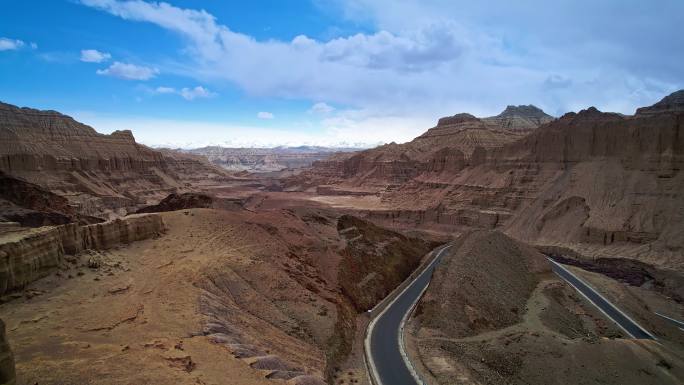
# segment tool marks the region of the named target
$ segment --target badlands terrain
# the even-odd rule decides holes
[[[202,156],[214,164],[232,171],[267,172],[276,172],[288,169],[295,170],[309,167],[316,161],[323,160],[336,153],[343,152],[355,152],[357,148],[344,148],[313,146],[282,147],[266,148],[229,148],[217,146],[208,146],[200,148],[175,150],[179,152]]]
[[[0,104],[0,316],[5,328],[0,348],[0,384],[370,384],[363,341],[372,310],[429,261],[431,249],[450,244],[404,330],[408,358],[429,384],[676,384],[684,382],[684,331],[657,313],[684,320],[684,176],[684,91],[678,91],[630,116],[588,109],[554,118],[533,106],[509,106],[498,116],[481,118],[465,113],[439,119],[437,125],[407,144],[391,143],[364,151],[314,155],[289,165],[283,158],[254,161],[302,169],[298,172],[274,174],[238,171],[222,149],[194,151],[155,150],[137,143],[129,130],[105,135],[62,114]],[[550,269],[549,257],[564,264],[658,339],[633,339]]]

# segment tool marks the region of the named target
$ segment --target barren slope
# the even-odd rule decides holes
[[[0,317],[7,323],[8,339],[15,353],[19,384],[52,384],[75,383],[121,384],[136,383],[223,384],[228,376],[234,384],[256,384],[271,379],[292,384],[318,384],[334,375],[335,369],[349,354],[356,333],[357,305],[372,306],[408,274],[433,244],[382,229],[364,221],[347,217],[339,220],[334,213],[308,208],[292,208],[260,211],[197,209],[161,213],[168,229],[163,236],[107,251],[88,251],[65,259],[55,272],[20,291],[6,296],[0,308]],[[373,282],[374,292],[357,291],[362,282]]]
[[[433,280],[408,327],[410,352],[432,384],[448,384],[678,384],[684,377],[684,363],[677,351],[681,351],[681,342],[638,341],[624,338],[617,328],[571,288],[551,274],[543,255],[497,232],[478,231],[470,234],[459,240],[435,272]],[[656,323],[655,315],[649,318]]]

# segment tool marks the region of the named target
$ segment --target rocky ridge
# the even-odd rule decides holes
[[[470,164],[478,157],[477,149],[496,148],[521,138],[544,122],[553,119],[534,106],[509,107],[497,116],[481,119],[467,113],[463,113],[439,119],[438,124],[410,142],[402,144],[392,143],[368,150],[313,163],[313,170],[291,178],[286,184],[293,188],[307,188],[312,186],[330,184],[344,184],[354,186],[368,185],[383,186],[402,184],[424,174],[434,175],[456,173]]]
[[[0,294],[21,288],[47,274],[61,263],[65,254],[76,254],[86,249],[97,250],[105,250],[121,244],[125,244],[159,235],[165,228],[162,218],[157,213],[131,216],[102,223],[84,226],[73,223],[57,226],[48,226],[35,229],[26,229],[16,228],[4,233],[0,234]]]
[[[542,125],[551,122],[554,118],[537,107],[533,105],[523,105],[515,106],[509,105],[503,112],[496,116],[485,118],[483,120],[485,124],[493,126],[493,128],[501,128],[513,130],[529,131],[533,130]]]
[[[136,211],[136,213],[147,213],[171,211],[195,208],[207,208],[211,207],[215,200],[210,196],[205,194],[193,193],[184,193],[182,194],[171,194],[159,202],[159,204],[150,206],[144,207]]]
[[[365,216],[393,226],[409,228],[420,227],[447,232],[477,228],[500,228],[516,238],[535,244],[568,246],[589,257],[611,257],[617,255],[671,269],[684,270],[684,238],[676,229],[684,226],[684,177],[681,172],[684,160],[684,106],[680,90],[650,107],[641,108],[632,116],[602,112],[593,107],[575,113],[568,113],[527,133],[514,137],[503,135],[508,131],[487,129],[483,121],[465,113],[441,120],[439,124],[411,142],[400,145],[393,144],[362,152],[336,162],[318,163],[309,171],[289,180],[291,189],[325,186],[342,192],[362,188],[378,196],[380,204],[377,209],[364,210]],[[498,135],[500,140],[486,141],[487,136]]]
[[[226,172],[197,157],[181,154],[172,154],[154,150],[137,143],[129,130],[116,131],[109,135],[97,133],[92,127],[79,123],[72,118],[54,111],[43,111],[0,103],[0,170],[8,175],[40,186],[54,193],[66,197],[79,214],[112,217],[124,215],[137,206],[157,201],[172,192],[189,191],[208,180],[224,180],[229,178]]]

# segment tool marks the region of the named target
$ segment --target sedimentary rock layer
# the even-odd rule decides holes
[[[86,249],[107,249],[120,244],[125,244],[155,236],[164,230],[164,224],[160,215],[154,214],[135,215],[102,223],[84,226],[79,226],[73,223],[54,227],[45,227],[12,233],[3,234],[0,245],[0,294],[23,287],[48,273],[52,269],[58,266],[65,254],[75,254]]]
[[[186,154],[157,151],[137,143],[130,131],[116,131],[109,135],[97,133],[93,128],[55,111],[42,111],[0,103],[0,171],[12,177],[36,184],[54,193],[66,197],[79,214],[112,217],[126,214],[141,205],[154,203],[170,193],[190,191],[201,181],[227,179],[228,175],[224,171],[201,158]]]
[[[568,113],[531,131],[505,130],[501,121],[495,130],[489,125],[499,118],[478,119],[466,113],[440,119],[438,125],[409,143],[387,145],[334,161],[318,163],[309,171],[288,180],[290,189],[308,189],[323,185],[329,191],[345,191],[352,187],[378,196],[381,207],[363,214],[394,226],[439,228],[445,231],[500,228],[517,238],[535,244],[556,244],[581,248],[589,254],[619,255],[674,269],[684,269],[684,238],[679,230],[684,226],[684,130],[684,91],[678,91],[650,107],[641,108],[632,116],[602,112],[592,107],[576,113]],[[548,119],[532,120],[541,123]]]

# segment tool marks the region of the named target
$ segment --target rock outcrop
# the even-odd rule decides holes
[[[0,318],[0,384],[5,385],[14,385],[16,382],[15,366],[13,354],[6,336],[6,330],[4,321]]]
[[[191,183],[201,180],[224,179],[228,177],[225,172],[203,160],[189,155],[161,152],[136,143],[130,130],[116,131],[109,135],[100,134],[92,128],[56,111],[42,111],[0,103],[0,170],[8,175],[40,186],[54,193],[66,196],[79,214],[109,217],[121,216],[139,206],[157,201],[171,192],[192,191]]]
[[[365,216],[393,226],[420,227],[443,231],[500,228],[516,238],[535,244],[572,246],[591,256],[604,257],[617,253],[624,257],[672,269],[684,270],[684,236],[676,229],[684,227],[684,133],[684,91],[678,91],[650,107],[639,108],[633,116],[602,112],[592,107],[576,113],[569,113],[529,131],[502,128],[501,117],[523,109],[529,117],[535,117],[535,109],[530,107],[512,107],[497,117],[479,119],[465,113],[441,119],[438,125],[409,143],[387,145],[332,162],[316,164],[311,170],[288,180],[289,188],[308,188],[323,185],[341,192],[350,186],[376,193],[381,203],[378,209],[364,210]],[[532,123],[547,121],[546,117],[538,116]],[[490,122],[497,122],[498,128],[491,129]]]
[[[18,108],[8,104],[0,103],[0,169],[10,174],[26,171],[120,171],[141,170],[154,166],[162,167],[164,157],[158,152],[136,143],[130,130],[116,131],[109,135],[99,134],[92,127],[79,123],[72,118],[54,111],[43,111],[27,108]]]
[[[105,221],[103,219],[78,214],[66,198],[51,192],[37,185],[6,175],[0,171],[0,221],[6,221],[17,222],[23,226],[34,227],[57,225],[75,222],[82,224],[91,224]]]
[[[467,113],[463,113],[439,119],[437,125],[410,142],[402,144],[393,143],[346,156],[342,156],[314,163],[312,170],[293,177],[285,184],[290,188],[306,188],[317,185],[342,183],[354,186],[384,186],[402,184],[422,175],[453,175],[478,159],[478,149],[497,148],[521,138],[533,129],[553,119],[534,106],[509,107],[498,116],[481,119]]]
[[[24,230],[11,231],[0,235],[0,294],[23,287],[39,278],[43,277],[53,269],[58,266],[65,254],[76,254],[86,249],[104,250],[115,246],[149,238],[155,236],[164,231],[164,224],[161,216],[154,214],[134,215],[119,219],[97,224],[82,226],[72,223],[65,225]]]
[[[673,113],[684,112],[684,90],[679,90],[667,96],[660,101],[653,105],[648,107],[644,107],[637,109],[636,114],[641,115],[654,114],[668,112]]]
[[[171,194],[162,200],[159,204],[145,207],[138,210],[136,213],[150,213],[172,211],[184,209],[199,208],[207,208],[212,207],[214,199],[209,195],[198,193],[185,193],[181,194]]]
[[[439,244],[416,238],[411,238],[395,232],[377,226],[365,220],[353,216],[345,215],[338,219],[337,229],[341,238],[346,240],[346,244],[341,253],[343,257],[341,261],[338,276],[343,293],[352,301],[356,309],[360,313],[370,309],[384,298],[418,267],[423,257]]]
[[[496,116],[482,119],[486,124],[496,128],[525,131],[531,131],[544,124],[551,122],[554,118],[537,107],[533,105],[523,105],[515,106],[509,105],[503,112]]]

